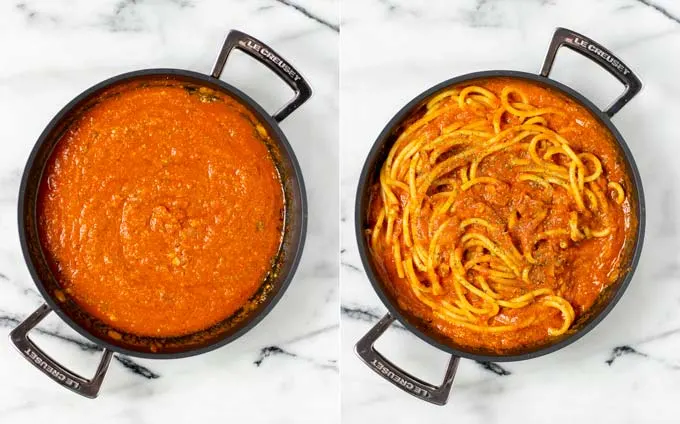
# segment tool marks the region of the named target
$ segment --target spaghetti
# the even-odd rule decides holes
[[[382,263],[402,305],[428,320],[460,344],[502,350],[539,342],[568,332],[577,317],[590,307],[601,290],[617,279],[617,265],[621,262],[624,242],[632,226],[627,177],[608,131],[580,105],[543,87],[522,80],[500,79],[480,80],[471,85],[453,87],[433,97],[417,114],[409,119],[388,154],[381,169],[371,204],[370,244],[374,256]]]

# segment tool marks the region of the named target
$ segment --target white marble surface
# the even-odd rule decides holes
[[[344,0],[342,11],[341,66],[341,299],[343,308],[341,353],[342,373],[342,415],[344,423],[405,422],[485,424],[504,423],[680,423],[680,232],[680,181],[678,127],[680,112],[680,2],[672,0],[534,1],[472,1]],[[647,201],[647,229],[644,252],[633,281],[617,307],[594,331],[567,348],[539,359],[487,367],[462,359],[449,403],[444,408],[423,403],[388,384],[362,364],[353,354],[353,345],[386,311],[363,273],[354,238],[353,206],[357,180],[366,154],[383,126],[405,103],[430,86],[457,75],[478,70],[509,69],[538,72],[553,31],[559,25],[584,33],[609,48],[638,73],[645,87],[642,92],[613,119],[630,146],[640,168]],[[393,329],[379,346],[385,354],[416,374],[436,383],[442,378],[447,356],[402,330]],[[612,77],[572,53],[560,51],[553,76],[580,91],[604,107],[622,88]]]
[[[0,389],[0,422],[101,423],[125,424],[200,422],[308,423],[338,422],[338,231],[338,140],[338,5],[336,0],[262,0],[245,2],[217,0],[56,0],[9,0],[0,2],[0,240]],[[62,389],[32,367],[11,348],[7,338],[10,329],[42,303],[21,256],[16,223],[16,205],[20,175],[31,148],[45,125],[70,99],[97,82],[123,72],[152,67],[175,67],[209,73],[227,30],[238,28],[270,44],[299,69],[314,87],[314,97],[281,124],[297,154],[307,183],[310,222],[305,252],[294,282],[276,308],[250,333],[226,347],[189,359],[159,361],[117,357],[113,360],[98,400],[86,400]],[[56,317],[48,318],[34,339],[56,358],[86,375],[93,373],[100,354]],[[285,85],[261,66],[242,55],[229,63],[224,78],[241,88],[273,113],[291,94]]]

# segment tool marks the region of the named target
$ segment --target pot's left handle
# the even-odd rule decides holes
[[[356,344],[355,351],[362,361],[383,378],[402,390],[422,400],[438,405],[445,405],[448,399],[460,358],[456,356],[451,356],[442,382],[438,387],[419,379],[400,368],[375,349],[374,344],[378,339],[390,326],[396,320],[389,312]]]
[[[107,371],[113,352],[107,349],[103,349],[103,355],[93,379],[87,379],[76,374],[58,363],[45,353],[30,340],[28,333],[53,310],[45,303],[10,333],[11,341],[23,356],[33,365],[60,385],[76,393],[88,398],[96,398]]]
[[[230,53],[235,49],[240,50],[247,54],[266,66],[281,78],[295,93],[295,97],[272,116],[279,123],[311,97],[312,93],[311,87],[296,69],[291,65],[284,58],[271,48],[262,42],[247,34],[236,30],[231,30],[226,38],[224,44],[215,64],[211,75],[215,78],[219,78],[222,73]]]

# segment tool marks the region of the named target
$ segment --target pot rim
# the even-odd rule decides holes
[[[588,333],[604,319],[619,301],[629,285],[639,261],[643,245],[646,219],[646,212],[643,188],[639,172],[633,156],[627,144],[608,116],[584,96],[573,89],[553,79],[524,71],[504,70],[488,70],[464,74],[448,79],[429,88],[415,97],[399,110],[389,121],[380,133],[366,157],[360,176],[355,199],[355,235],[363,267],[374,290],[389,312],[410,332],[433,347],[456,356],[482,362],[506,362],[521,361],[538,357],[554,352],[576,341]],[[387,140],[401,122],[424,100],[448,87],[468,81],[486,78],[503,78],[501,77],[521,79],[545,85],[566,95],[587,109],[606,126],[616,141],[631,172],[629,176],[638,194],[636,211],[638,220],[638,226],[629,266],[616,291],[598,314],[579,330],[554,343],[542,346],[531,351],[506,355],[481,354],[463,351],[443,343],[411,323],[404,313],[392,302],[380,283],[380,277],[373,271],[371,258],[364,234],[364,225],[365,217],[363,201],[363,193],[368,189],[370,182],[368,178],[377,166],[375,161]]]
[[[38,138],[25,164],[20,185],[18,201],[18,225],[20,242],[24,259],[31,276],[43,299],[59,317],[82,336],[97,345],[115,352],[134,357],[153,359],[177,359],[203,354],[221,347],[237,339],[252,329],[263,320],[280,300],[292,281],[302,256],[306,236],[308,212],[306,191],[301,169],[296,156],[286,137],[273,117],[248,95],[223,80],[195,71],[173,68],[150,68],[123,73],[104,80],[92,86],[79,94],[64,106],[50,121]],[[83,327],[64,312],[46,289],[38,275],[30,253],[25,230],[27,224],[25,219],[24,206],[29,173],[35,164],[36,156],[41,146],[52,132],[73,109],[86,99],[100,91],[121,82],[131,81],[146,76],[170,77],[182,77],[205,83],[216,85],[250,109],[258,118],[267,123],[272,130],[282,152],[290,162],[300,189],[293,194],[300,199],[300,225],[299,237],[291,242],[294,247],[294,255],[288,255],[286,261],[290,263],[290,271],[282,280],[276,293],[266,298],[266,304],[257,314],[250,316],[242,327],[230,335],[203,346],[180,352],[152,352],[138,351],[115,345],[98,337]]]

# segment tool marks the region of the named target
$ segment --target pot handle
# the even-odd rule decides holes
[[[592,60],[619,80],[625,87],[624,93],[613,102],[604,112],[610,117],[614,115],[624,106],[641,90],[642,86],[641,82],[628,66],[604,47],[591,39],[571,30],[558,27],[555,32],[544,61],[540,74],[545,77],[548,77],[554,62],[558,50],[562,45]]]
[[[396,319],[388,313],[365,335],[358,342],[355,347],[355,352],[365,364],[382,377],[400,389],[422,400],[438,405],[446,405],[460,358],[452,355],[446,370],[444,379],[440,386],[435,386],[411,375],[398,367],[376,350],[374,345],[377,340],[390,326]]]
[[[280,55],[267,45],[251,36],[242,32],[235,30],[231,30],[228,34],[211,73],[212,77],[216,78],[220,78],[229,55],[235,48],[242,51],[266,66],[281,78],[295,93],[295,97],[286,104],[272,116],[279,123],[311,97],[312,91],[310,86],[297,70],[291,65]]]
[[[22,355],[33,365],[62,386],[76,393],[88,398],[96,398],[108,368],[113,352],[107,349],[103,349],[103,355],[94,377],[88,380],[78,375],[64,367],[51,358],[32,342],[28,336],[29,332],[53,310],[46,303],[40,307],[9,334],[12,342]]]

